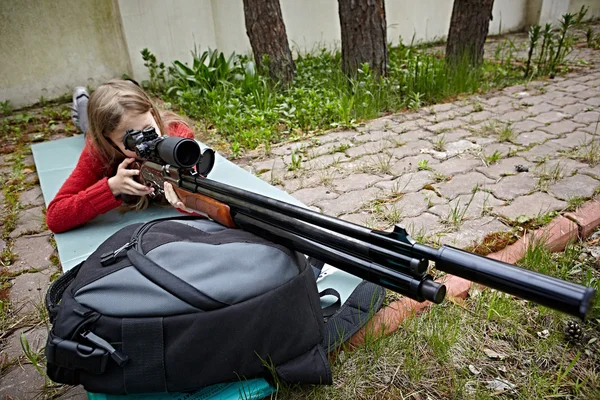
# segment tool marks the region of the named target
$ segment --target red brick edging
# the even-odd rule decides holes
[[[548,225],[520,238],[517,242],[497,252],[488,255],[487,257],[513,264],[523,256],[529,243],[536,240],[543,240],[551,251],[562,251],[570,240],[583,239],[589,236],[600,224],[600,201],[594,200],[586,203],[574,212],[570,212],[556,218]],[[379,310],[367,324],[349,339],[348,344],[352,346],[359,346],[364,343],[367,336],[376,337],[393,333],[410,314],[418,314],[428,309],[432,305],[431,301],[421,303],[405,297]],[[473,282],[451,275],[446,275],[441,282],[445,284],[447,289],[447,297],[466,298]]]

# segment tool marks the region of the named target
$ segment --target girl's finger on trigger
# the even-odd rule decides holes
[[[132,176],[139,175],[140,171],[136,169],[125,169],[123,173],[128,176]]]

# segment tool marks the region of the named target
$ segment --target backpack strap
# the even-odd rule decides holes
[[[325,325],[324,338],[322,345],[329,353],[339,347],[368,322],[381,306],[385,297],[385,289],[371,282],[363,280],[355,289],[343,305],[330,317],[326,320]]]
[[[46,308],[48,311],[49,318],[51,323],[54,321],[56,308],[62,298],[64,292],[70,284],[74,281],[81,266],[84,263],[82,262],[77,265],[66,272],[62,275],[55,281],[51,285],[48,290],[45,297]]]

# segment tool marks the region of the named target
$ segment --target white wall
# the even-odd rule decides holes
[[[42,95],[46,99],[52,99],[71,92],[74,87],[80,85],[88,85],[95,86],[105,81],[131,72],[116,3],[111,0],[89,0],[76,2],[67,0],[0,0],[0,101],[10,100],[12,105],[17,107],[37,102]]]
[[[213,17],[211,0],[118,0],[122,21],[123,28],[134,78],[140,80],[149,77],[141,55],[141,50],[147,48],[154,53],[159,61],[163,61],[169,66],[173,60],[188,61],[192,60],[191,53],[195,45],[204,50],[217,47]]]
[[[0,102],[9,99],[17,106],[35,102],[42,96],[52,98],[70,92],[75,85],[96,85],[127,72],[140,81],[148,77],[140,52],[146,46],[162,61],[169,65],[175,60],[190,61],[195,44],[203,51],[210,47],[224,52],[251,53],[250,43],[246,34],[242,0],[0,0],[0,53],[3,57],[0,63]],[[322,47],[339,48],[341,39],[337,0],[280,0],[289,41],[294,51],[307,52],[315,51]],[[454,0],[385,0],[388,28],[388,40],[397,45],[401,37],[406,44],[414,37],[417,42],[444,39],[447,35]],[[495,0],[489,34],[493,35],[519,30],[533,23],[557,22],[564,12],[578,12],[582,5],[590,6],[588,18],[600,17],[600,0]]]

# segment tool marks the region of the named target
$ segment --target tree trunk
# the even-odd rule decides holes
[[[467,62],[474,66],[479,66],[483,61],[484,45],[489,29],[489,23],[492,18],[492,11],[494,0],[454,0],[453,8],[446,49],[446,58],[452,64]]]
[[[376,76],[385,75],[387,71],[388,58],[387,47],[387,32],[384,0],[338,0],[341,29],[343,70],[348,76],[354,76],[363,63],[367,63]]]
[[[285,25],[282,16],[279,0],[243,0],[246,29],[253,51],[255,61],[259,69],[266,67],[263,63],[263,57],[267,55],[268,61],[268,69],[271,77],[285,84],[290,83],[294,76],[295,68],[288,41]]]

